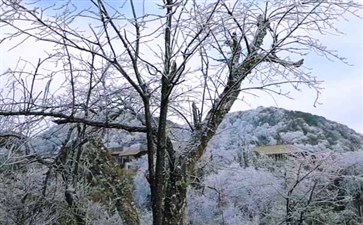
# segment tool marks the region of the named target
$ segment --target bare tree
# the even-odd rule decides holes
[[[129,0],[124,3],[104,0],[92,0],[80,3],[73,1],[51,5],[47,2],[39,1],[33,5],[21,0],[1,0],[1,26],[9,31],[0,39],[0,43],[14,43],[14,48],[27,48],[26,42],[32,40],[48,46],[45,57],[35,62],[20,60],[15,69],[9,69],[1,75],[2,81],[0,100],[0,115],[5,117],[34,118],[61,124],[75,123],[93,127],[121,129],[131,132],[142,132],[146,134],[148,153],[148,176],[150,185],[153,216],[153,224],[185,224],[186,193],[196,164],[205,151],[206,147],[219,125],[234,103],[241,95],[255,89],[263,90],[269,93],[288,96],[280,89],[284,84],[299,89],[303,84],[316,90],[318,96],[320,92],[318,80],[305,71],[303,56],[312,51],[340,60],[344,60],[324,46],[315,36],[338,32],[333,25],[346,14],[355,14],[362,6],[354,1],[274,1],[262,3],[254,1],[183,1],[165,0],[146,7],[144,2]],[[187,143],[175,145],[167,120],[183,121],[188,125],[190,133]],[[124,115],[132,115],[140,122],[134,123]],[[258,86],[248,86],[251,81]]]

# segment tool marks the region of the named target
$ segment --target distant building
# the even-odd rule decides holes
[[[115,159],[122,168],[128,169],[128,163],[132,161],[139,158],[143,155],[147,154],[147,147],[141,144],[135,144],[130,146],[117,147],[109,148],[112,158]]]
[[[274,145],[270,146],[260,146],[255,148],[254,151],[255,152],[260,155],[266,155],[270,157],[274,158],[277,160],[286,158],[289,156],[295,157],[301,155],[299,156],[304,156],[306,152],[306,150],[305,150],[293,145]]]

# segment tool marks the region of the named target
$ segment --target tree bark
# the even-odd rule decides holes
[[[186,216],[187,196],[187,191],[189,184],[189,178],[186,172],[183,168],[177,168],[170,173],[170,178],[168,182],[168,186],[166,194],[165,203],[164,218],[163,225],[186,225],[188,221]]]
[[[189,185],[189,177],[187,173],[186,168],[181,166],[183,165],[181,161],[177,161],[175,155],[175,151],[171,141],[168,137],[167,142],[167,150],[169,157],[168,172],[166,188],[166,193],[164,209],[164,214],[163,225],[186,225],[188,221],[186,216],[187,196],[187,189]],[[177,158],[180,160],[181,158]]]

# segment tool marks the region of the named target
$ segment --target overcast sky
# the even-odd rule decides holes
[[[316,96],[315,90],[304,89],[300,92],[292,92],[294,100],[283,98],[277,98],[273,99],[268,95],[260,92],[259,97],[249,97],[245,98],[247,103],[239,102],[233,107],[233,111],[255,108],[261,105],[266,106],[275,106],[293,110],[297,110],[323,116],[331,120],[347,125],[357,131],[363,134],[363,68],[362,64],[363,58],[362,54],[363,50],[363,24],[362,20],[350,16],[350,21],[344,21],[336,25],[346,35],[336,36],[326,36],[322,38],[323,42],[331,49],[337,50],[341,56],[346,57],[348,62],[353,65],[348,65],[338,61],[330,61],[320,56],[314,55],[310,55],[305,58],[305,66],[312,69],[312,73],[317,76],[319,80],[325,81],[323,85],[324,89],[319,99],[320,104],[314,107],[314,103]],[[18,48],[10,52],[7,51],[11,46],[7,44],[2,44],[0,50],[0,71],[3,72],[6,68],[14,66],[18,57],[37,59],[42,56],[43,49],[28,44],[26,51],[22,48]],[[1,32],[5,32],[2,28]]]

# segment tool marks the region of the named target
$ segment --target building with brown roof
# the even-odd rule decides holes
[[[274,145],[270,146],[260,146],[255,148],[254,151],[255,152],[259,155],[267,155],[267,156],[275,158],[276,160],[281,159],[283,159],[289,156],[295,157],[301,155],[299,156],[304,156],[304,155],[306,152],[306,150],[305,150],[293,145]]]
[[[147,150],[145,146],[140,144],[133,144],[135,145],[119,147],[109,148],[112,158],[119,163],[119,165],[123,168],[128,169],[128,163],[134,160],[139,158],[147,153]]]

